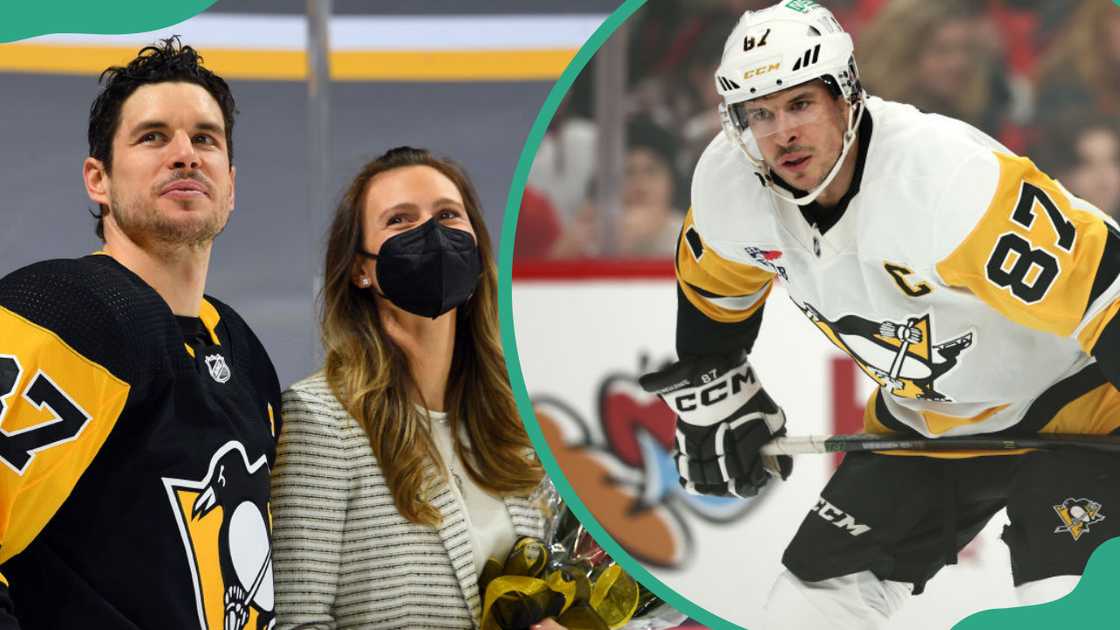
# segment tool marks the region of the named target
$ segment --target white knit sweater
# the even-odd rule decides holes
[[[464,505],[446,483],[441,481],[432,502],[442,515],[442,524],[437,528],[411,523],[399,515],[362,427],[340,405],[321,372],[297,383],[283,394],[283,423],[272,487],[273,542],[276,606],[279,629],[390,628],[472,628],[478,625],[480,613],[478,577]],[[504,499],[517,535],[542,536],[543,520],[539,511],[523,498]]]

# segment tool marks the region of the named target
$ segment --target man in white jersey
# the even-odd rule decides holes
[[[868,96],[861,89],[850,37],[827,10],[807,0],[789,0],[742,17],[726,44],[716,79],[725,131],[705,149],[694,174],[691,207],[678,246],[678,363],[642,379],[678,413],[676,457],[682,483],[693,493],[751,496],[771,477],[791,474],[791,459],[760,457],[761,446],[786,430],[784,413],[766,394],[747,362],[772,283],[779,280],[808,319],[879,385],[864,413],[866,431],[930,437],[1051,433],[1113,434],[1120,425],[1120,282],[1120,235],[1111,219],[981,132],[959,121]],[[1010,550],[1014,583],[1024,604],[1055,599],[1073,588],[1095,546],[1120,533],[1120,517],[1105,518],[1120,507],[1120,458],[1092,451],[926,454],[848,454],[782,556],[785,567],[766,604],[771,628],[878,628],[979,532],[994,513],[1006,507],[1011,521],[1002,536]]]

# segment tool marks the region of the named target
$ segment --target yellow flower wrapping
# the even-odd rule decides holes
[[[639,590],[636,582],[617,565],[612,564],[602,571],[592,583],[582,566],[562,565],[546,572],[550,553],[544,542],[530,538],[522,538],[516,543],[499,575],[498,562],[491,558],[484,569],[481,585],[484,589],[481,630],[504,630],[502,621],[520,626],[538,622],[546,616],[556,616],[559,622],[572,630],[617,630],[630,620],[638,606]]]
[[[612,630],[616,630],[624,625],[633,617],[639,602],[639,589],[636,582],[616,564],[611,564],[595,579],[589,600],[590,606]]]

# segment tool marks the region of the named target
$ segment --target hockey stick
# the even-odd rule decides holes
[[[762,455],[788,455],[887,450],[932,451],[1043,449],[1070,447],[1120,453],[1120,435],[1042,434],[1027,436],[1004,436],[982,435],[939,438],[916,438],[866,434],[848,435],[822,435],[774,438],[761,449]]]

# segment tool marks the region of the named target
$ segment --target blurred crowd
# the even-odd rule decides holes
[[[979,127],[1017,153],[1026,155],[1071,191],[1117,218],[1120,213],[1120,5],[1102,0],[821,0],[853,36],[863,85],[869,94],[958,118]],[[594,62],[581,74],[555,116],[536,157],[522,203],[515,252],[518,259],[671,258],[678,229],[688,206],[690,174],[702,150],[720,130],[713,76],[726,38],[742,12],[769,6],[774,0],[651,0],[631,18],[626,33],[628,80],[619,90],[626,121],[623,172],[618,199],[607,208],[597,208],[596,148],[600,132],[592,106]]]

